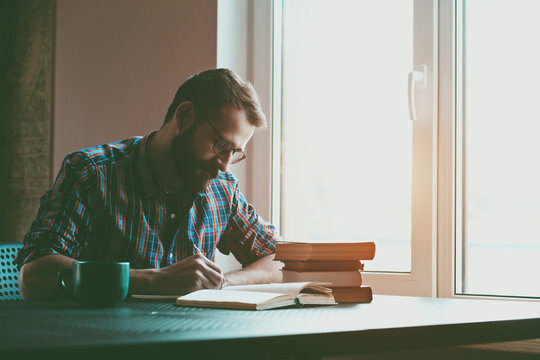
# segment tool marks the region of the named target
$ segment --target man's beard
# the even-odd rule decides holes
[[[175,172],[182,185],[183,189],[191,193],[197,193],[203,191],[207,186],[211,180],[217,178],[219,171],[217,166],[211,161],[199,159],[196,153],[193,138],[194,131],[197,127],[193,126],[183,133],[174,137],[171,144],[171,149]]]

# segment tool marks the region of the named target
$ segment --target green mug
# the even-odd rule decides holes
[[[89,261],[75,261],[72,269],[65,269],[59,272],[57,276],[58,285],[69,292],[64,280],[64,275],[72,273],[72,292],[74,299],[82,303],[87,306],[98,307],[110,307],[115,306],[125,299],[127,295],[129,286],[129,262],[111,262]]]

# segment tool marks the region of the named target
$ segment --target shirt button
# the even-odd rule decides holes
[[[175,219],[176,217],[176,216],[174,213],[170,215],[171,220],[172,219]]]

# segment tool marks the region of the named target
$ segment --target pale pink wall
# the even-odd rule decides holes
[[[198,71],[216,67],[217,0],[57,0],[56,31],[54,145],[54,159],[53,170],[56,174],[65,155],[78,149],[146,133],[159,127],[177,88],[188,76]]]

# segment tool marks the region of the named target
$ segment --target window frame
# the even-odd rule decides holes
[[[439,125],[438,144],[438,201],[437,208],[438,216],[437,245],[438,249],[437,260],[437,297],[451,298],[456,296],[455,268],[456,240],[458,210],[456,206],[456,188],[457,184],[456,161],[458,145],[456,141],[456,117],[458,112],[456,100],[457,96],[456,75],[458,53],[456,47],[456,29],[458,28],[456,12],[456,0],[439,0],[439,13],[439,105],[438,121]]]
[[[456,158],[461,155],[458,132],[460,110],[459,105],[458,71],[460,50],[456,48],[456,33],[460,29],[458,13],[461,0],[415,0],[415,18],[423,18],[420,23],[415,22],[415,47],[418,42],[417,34],[431,34],[428,42],[432,49],[415,50],[414,66],[428,62],[430,85],[425,90],[416,89],[418,119],[415,123],[414,133],[424,135],[424,148],[429,147],[432,151],[424,159],[425,164],[419,171],[425,174],[421,189],[426,194],[413,212],[412,259],[410,273],[363,272],[364,283],[373,287],[374,293],[400,295],[454,298],[495,298],[489,297],[456,294],[456,240],[461,230],[456,220],[461,214],[458,197],[460,170],[456,168]],[[281,80],[281,26],[274,27],[274,23],[281,20],[282,0],[242,0],[248,10],[246,22],[248,30],[246,72],[246,79],[252,82],[260,97],[264,112],[268,117],[268,129],[256,132],[247,149],[249,153],[245,168],[246,196],[261,215],[274,223],[279,231],[280,184]],[[420,219],[428,219],[419,231],[415,223]],[[413,194],[419,192],[418,181],[413,181]],[[419,103],[427,101],[432,105],[425,108],[419,107]],[[415,149],[415,158],[422,149]],[[227,0],[218,0],[219,4]],[[532,299],[516,299],[525,301]]]
[[[375,293],[423,296],[436,296],[436,208],[436,159],[432,154],[436,154],[437,114],[436,102],[437,96],[437,79],[430,74],[437,74],[437,55],[433,50],[437,49],[436,24],[438,4],[430,0],[414,0],[414,16],[423,20],[415,22],[414,41],[416,45],[421,43],[427,45],[415,52],[414,64],[416,68],[423,64],[428,64],[428,83],[425,89],[416,89],[418,119],[413,122],[413,131],[417,144],[413,146],[413,165],[416,178],[413,182],[413,193],[425,195],[416,196],[413,202],[412,257],[410,273],[384,272],[363,272],[364,283],[372,285]],[[275,82],[279,87],[274,86],[273,98],[273,124],[279,124],[279,101],[281,86],[280,78],[281,64],[281,53],[273,53],[272,73]],[[273,183],[272,194],[279,193],[279,178],[276,173],[279,162],[279,129],[274,128],[272,156],[274,160],[273,167]],[[274,44],[280,45],[281,27],[281,1],[273,1],[273,23]],[[279,223],[279,199],[274,195],[272,206],[272,221]],[[259,193],[263,192],[264,188],[259,188]],[[420,106],[421,102],[429,106]],[[430,190],[425,192],[427,186]]]
[[[250,203],[255,205],[258,213],[264,218],[274,222],[272,199],[272,151],[271,153],[274,117],[273,101],[272,42],[272,0],[239,0],[235,1],[223,0],[217,0],[217,56],[216,63],[217,67],[226,67],[236,72],[244,79],[252,83],[258,93],[262,109],[267,118],[268,127],[256,130],[251,141],[246,146],[247,159],[241,163],[231,167],[231,171],[240,180],[240,189]]]
[[[437,206],[438,216],[437,245],[438,249],[437,262],[437,297],[450,298],[482,299],[524,301],[540,301],[532,298],[490,295],[482,295],[460,294],[456,292],[459,283],[457,267],[465,265],[457,258],[462,245],[463,235],[462,222],[457,220],[463,218],[462,202],[463,184],[463,171],[459,165],[459,159],[463,157],[462,120],[463,113],[462,102],[462,67],[463,49],[459,47],[457,39],[463,36],[463,28],[462,19],[459,15],[463,10],[463,0],[439,0],[439,109],[438,120],[439,124],[438,145],[438,202]],[[461,274],[466,274],[462,269]]]

